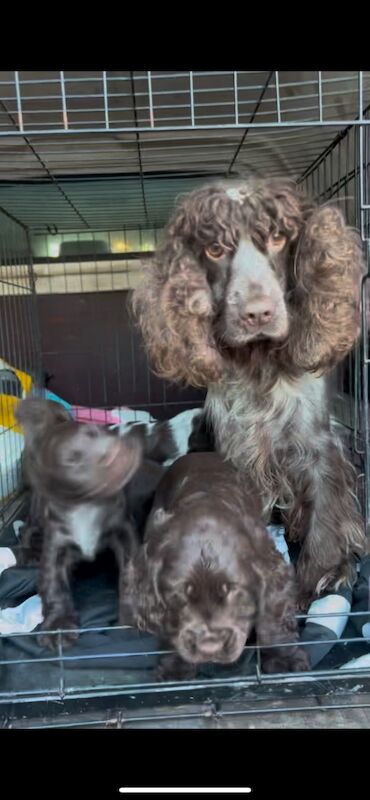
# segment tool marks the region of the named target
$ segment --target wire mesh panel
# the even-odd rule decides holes
[[[23,440],[14,418],[14,410],[19,398],[27,394],[33,383],[39,379],[40,371],[40,349],[33,272],[27,232],[13,220],[0,211],[0,225],[1,229],[0,246],[0,467],[0,524],[9,503],[17,492],[20,482],[20,460]]]
[[[348,127],[339,133],[312,166],[304,172],[300,180],[306,191],[322,204],[333,203],[341,209],[348,223],[360,231],[364,246],[364,254],[367,270],[370,270],[368,232],[369,222],[367,204],[369,181],[369,157],[368,150],[369,130],[364,126],[359,128]],[[368,409],[369,394],[368,387],[368,361],[367,357],[368,341],[368,280],[366,276],[363,284],[362,301],[363,305],[361,342],[345,361],[337,368],[332,379],[333,390],[332,397],[332,415],[343,427],[347,434],[346,438],[351,448],[353,460],[358,469],[358,495],[365,513],[367,525],[370,521],[369,499],[370,495]]]
[[[100,72],[21,72],[0,72],[0,203],[9,214],[0,214],[0,312],[2,396],[18,399],[29,376],[34,381],[39,371],[41,351],[44,369],[54,376],[53,390],[72,403],[106,410],[124,404],[162,418],[202,402],[203,394],[172,387],[152,375],[129,314],[130,291],[139,279],[177,198],[211,178],[252,171],[292,177],[321,203],[338,203],[349,223],[360,229],[368,265],[370,241],[369,72]],[[333,643],[333,657],[324,667],[304,674],[267,676],[261,673],[259,647],[248,644],[243,654],[243,663],[216,673],[208,671],[192,682],[155,684],[152,668],[160,656],[157,642],[130,643],[130,630],[97,625],[79,630],[86,647],[83,654],[64,649],[60,632],[56,632],[56,655],[37,653],[35,632],[7,635],[0,661],[0,702],[6,715],[8,704],[33,705],[46,700],[52,702],[115,699],[131,710],[132,723],[159,722],[160,714],[144,709],[167,704],[163,719],[202,717],[215,707],[226,715],[296,712],[303,708],[350,708],[360,701],[356,693],[369,693],[369,666],[338,669],[337,650],[355,649],[361,656],[367,646],[363,636],[352,633]],[[367,523],[370,519],[370,457],[368,403],[368,278],[363,281],[363,343],[333,375],[332,418],[347,439],[358,474],[357,492]],[[20,448],[15,443],[18,435],[12,414],[14,402],[3,400],[0,440],[5,443],[2,451],[1,504],[5,511],[18,486]],[[97,653],[92,643],[94,635],[102,635],[106,647]],[[346,615],[355,626],[368,612]],[[192,712],[186,704],[196,702],[204,706]],[[232,700],[241,703],[239,710],[227,706]],[[35,280],[38,297],[38,317],[35,308]],[[29,243],[36,263],[31,265]]]
[[[162,130],[178,128],[203,128],[289,125],[294,123],[303,125],[345,123],[357,118],[368,97],[369,87],[369,72],[333,72],[317,71],[295,72],[274,71],[152,72],[74,72],[70,71],[30,73],[20,71],[1,74],[2,111],[0,125],[0,134],[66,132],[124,130]]]
[[[261,671],[260,650],[257,645],[247,645],[239,664],[229,667],[205,667],[202,674],[189,681],[174,680],[158,683],[154,677],[153,668],[159,658],[170,652],[149,643],[143,646],[138,641],[130,647],[122,634],[129,628],[79,628],[79,635],[87,639],[95,634],[116,633],[116,646],[97,653],[87,646],[84,654],[69,653],[63,646],[61,632],[55,631],[56,647],[55,654],[47,652],[36,658],[32,653],[32,640],[38,633],[8,635],[7,658],[0,658],[0,668],[4,669],[0,690],[0,707],[5,715],[10,703],[21,706],[18,714],[12,704],[14,716],[21,714],[24,703],[37,707],[44,702],[91,700],[99,700],[106,698],[115,699],[122,709],[147,709],[147,720],[155,720],[154,707],[167,704],[172,707],[171,717],[177,717],[179,705],[204,703],[217,703],[219,708],[227,701],[239,701],[244,714],[260,714],[306,710],[311,711],[335,708],[351,708],[355,704],[361,704],[361,695],[368,695],[370,688],[369,668],[365,657],[363,667],[349,663],[342,669],[336,669],[331,666],[304,673],[277,673],[269,676]],[[334,646],[344,649],[350,645],[363,647],[362,637],[346,637],[340,642],[330,640]],[[20,654],[28,637],[29,643],[29,657]],[[59,705],[59,712],[63,713],[68,706]],[[307,641],[303,646],[308,647],[312,642]]]

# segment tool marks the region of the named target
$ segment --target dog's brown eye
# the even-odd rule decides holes
[[[269,243],[273,248],[280,249],[285,245],[286,241],[286,235],[285,237],[282,233],[276,232],[271,234],[269,239]]]
[[[190,596],[194,595],[194,585],[190,583],[186,585],[185,591],[186,595],[190,597]]]
[[[216,260],[220,259],[224,254],[224,249],[219,243],[215,242],[207,247],[205,250],[206,255],[211,259]]]
[[[227,596],[230,590],[230,589],[229,585],[225,582],[220,587],[219,592],[221,597],[223,598]]]

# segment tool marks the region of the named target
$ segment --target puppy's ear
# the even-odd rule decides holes
[[[160,589],[160,576],[163,566],[165,554],[169,547],[171,541],[167,535],[166,526],[173,519],[174,514],[166,511],[162,506],[150,514],[146,528],[144,544],[137,562],[138,566],[137,575],[142,584],[138,591],[138,606],[142,620],[148,630],[154,630],[158,629],[165,610],[165,602]]]
[[[167,512],[164,508],[160,507],[150,513],[146,526],[144,550],[146,562],[153,566],[153,573],[159,574],[159,570],[154,566],[155,564],[162,565],[164,551],[175,538],[175,534],[171,537],[168,536],[167,524],[175,517],[173,513]]]
[[[140,630],[144,630],[153,633],[160,633],[165,612],[165,602],[159,588],[159,576],[164,562],[159,552],[149,557],[147,545],[145,543],[136,555],[126,571],[126,591],[122,603],[121,621],[137,626]]]
[[[15,410],[15,417],[23,430],[25,437],[29,439],[42,433],[50,426],[72,421],[70,414],[63,406],[58,403],[40,398],[34,397],[29,397],[20,401]]]
[[[14,414],[17,421],[22,427],[26,435],[34,428],[45,424],[45,418],[46,404],[44,400],[36,398],[25,398],[19,402],[15,410]]]

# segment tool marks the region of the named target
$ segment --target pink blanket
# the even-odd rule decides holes
[[[87,408],[79,406],[72,406],[72,412],[75,419],[81,423],[110,424],[119,424],[120,420],[118,417],[107,410],[92,408]]]

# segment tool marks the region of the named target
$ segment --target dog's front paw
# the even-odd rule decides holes
[[[261,654],[261,659],[263,672],[270,674],[286,673],[293,672],[302,672],[309,671],[311,668],[310,662],[307,654],[303,648],[295,647],[293,652],[283,654],[279,653],[274,655],[272,651],[271,654]]]
[[[306,614],[312,602],[315,598],[314,594],[303,590],[302,589],[299,593],[297,601],[297,612],[301,614]]]
[[[17,566],[22,567],[40,567],[40,554],[34,551],[31,547],[21,546],[17,553]]]
[[[37,638],[40,646],[45,647],[53,651],[57,651],[60,640],[63,646],[67,647],[73,644],[78,637],[78,627],[76,619],[73,615],[60,615],[46,617],[41,631]],[[63,629],[63,633],[51,633],[51,631],[59,631]]]
[[[297,672],[310,671],[312,667],[311,666],[310,660],[306,651],[303,647],[298,647],[296,652],[294,654],[290,659],[290,672]]]
[[[155,677],[158,682],[169,681],[189,680],[195,677],[196,673],[196,667],[193,665],[186,662],[177,655],[175,654],[170,654],[161,660],[155,671]]]

